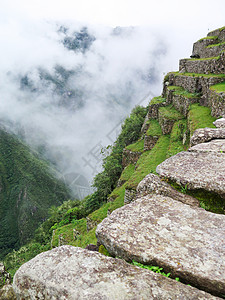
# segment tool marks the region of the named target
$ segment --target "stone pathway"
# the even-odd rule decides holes
[[[151,265],[156,265],[161,267],[189,283],[211,292],[225,294],[225,216],[211,213],[204,210],[204,209],[184,204],[171,198],[160,195],[148,195],[137,200],[115,211],[97,227],[96,234],[99,242],[104,245],[111,254],[129,261],[133,260]]]
[[[195,299],[219,299],[209,294],[150,271],[133,266],[121,260],[104,256],[98,253],[71,246],[63,246],[41,254],[37,256],[29,262],[24,264],[17,272],[14,279],[14,289],[19,299],[37,299],[84,300],[88,300],[92,299],[97,300],[123,300],[127,299],[138,300],[163,299],[167,300],[174,299],[186,300]]]

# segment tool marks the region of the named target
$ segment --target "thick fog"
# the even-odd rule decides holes
[[[13,5],[9,3],[2,6],[0,25],[1,46],[0,51],[1,58],[0,71],[0,118],[1,124],[21,138],[43,157],[51,161],[56,167],[61,175],[73,188],[76,196],[80,198],[89,192],[88,187],[92,180],[94,175],[101,170],[101,148],[113,143],[120,130],[122,122],[129,114],[135,105],[146,105],[152,97],[157,96],[161,94],[163,76],[169,71],[178,69],[178,59],[191,54],[192,43],[207,34],[207,28],[200,26],[198,30],[189,31],[188,26],[184,26],[178,30],[177,24],[152,26],[148,25],[120,27],[101,25],[91,25],[86,22],[56,21],[51,18],[34,18],[34,16],[13,10]]]

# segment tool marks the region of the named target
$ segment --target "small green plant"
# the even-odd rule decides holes
[[[171,273],[167,273],[163,272],[163,268],[162,268],[158,266],[152,266],[144,265],[133,260],[132,263],[132,265],[140,267],[146,269],[150,270],[156,273],[158,273],[166,277],[170,277]],[[176,280],[179,281],[179,279],[177,276]]]
[[[182,185],[181,188],[181,192],[185,194],[187,194],[188,184],[187,184],[183,187]]]

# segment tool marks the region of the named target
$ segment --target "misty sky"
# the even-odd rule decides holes
[[[1,41],[0,54],[1,58],[0,71],[0,121],[5,125],[13,123],[17,133],[22,129],[25,133],[26,141],[32,146],[46,143],[50,154],[56,159],[59,170],[64,174],[72,171],[83,175],[91,181],[93,171],[84,161],[89,159],[88,153],[94,148],[95,154],[104,146],[111,144],[119,130],[121,122],[140,101],[149,92],[148,102],[152,96],[161,94],[163,76],[168,72],[177,70],[179,59],[190,56],[193,42],[207,35],[208,31],[224,26],[225,4],[224,0],[209,1],[205,0],[190,1],[164,0],[153,1],[145,0],[116,0],[112,1],[94,0],[82,0],[78,1],[70,0],[59,1],[55,0],[0,0],[0,33]],[[77,69],[82,66],[82,72],[70,78],[67,88],[71,90],[75,87],[84,92],[84,101],[82,109],[75,111],[57,105],[61,100],[53,94],[53,86],[44,84],[40,79],[39,70],[43,69],[54,77],[56,64],[68,70]],[[61,42],[62,35],[56,32],[59,25],[67,26],[71,34],[75,31],[79,31],[83,26],[87,26],[89,31],[96,39],[89,50],[84,54],[66,50]],[[38,92],[23,91],[20,88],[20,78],[27,74]],[[112,29],[118,26],[127,27],[132,26],[133,30],[127,29],[122,35],[112,35]]]

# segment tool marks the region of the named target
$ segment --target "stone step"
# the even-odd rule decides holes
[[[136,163],[140,157],[142,153],[143,152],[134,152],[125,148],[123,151],[122,158],[122,165],[123,169],[130,164],[136,164]]]
[[[212,116],[217,117],[225,116],[225,81],[224,83],[211,86],[209,90],[208,96],[209,100],[209,106],[211,107],[212,111]],[[221,85],[223,86],[221,89]]]
[[[218,74],[225,73],[225,53],[223,50],[222,52],[219,56],[210,58],[194,59],[181,59],[179,62],[179,71],[185,73],[185,72],[190,73],[209,74],[209,73]]]
[[[166,86],[165,91],[164,89],[166,100],[167,98],[167,103],[172,103],[173,105],[183,116],[187,117],[189,109],[190,104],[196,103],[200,102],[200,95],[199,95],[196,93],[190,93],[186,91],[181,87],[177,86]]]
[[[189,151],[194,152],[208,152],[221,153],[225,153],[225,139],[216,139],[209,142],[198,144],[190,148]]]
[[[220,39],[218,40],[225,41],[225,27],[223,27],[212,31],[207,34],[207,38],[208,37],[216,36]]]
[[[159,110],[158,115],[158,119],[162,132],[164,135],[169,134],[171,133],[174,123],[178,120],[180,120],[184,118],[182,114],[181,114],[171,105],[164,107],[160,107]]]
[[[205,58],[218,57],[225,49],[225,42],[220,42],[216,43],[210,44],[206,46],[202,45],[194,44],[193,48],[193,52],[192,53],[191,58]]]
[[[164,97],[158,96],[160,97],[155,97],[151,100],[149,104],[148,119],[158,119],[158,111],[160,107],[163,107],[167,105],[166,100]]]
[[[171,272],[173,276],[177,276],[182,280],[199,288],[218,295],[225,295],[225,216],[208,212],[203,209],[184,204],[169,197],[150,194],[116,210],[99,224],[97,228],[96,233],[99,243],[103,244],[112,255],[129,261],[134,260],[146,264],[163,267],[166,272]]]
[[[153,299],[180,299],[184,300],[199,299],[220,299],[209,294],[166,277],[148,270],[131,265],[122,260],[104,256],[100,253],[70,246],[63,246],[40,254],[30,261],[24,264],[15,274],[13,286],[18,299],[72,299],[76,300],[83,299],[105,300],[118,299],[122,300],[129,299],[137,300],[140,299],[146,300]]]
[[[211,95],[210,87],[218,84],[224,82],[225,78],[225,74],[204,74],[188,73],[170,72],[166,77],[166,79],[164,83],[163,93],[163,97],[166,97],[166,93],[168,85],[169,86],[178,86],[191,93],[199,93],[202,95],[199,101],[200,105],[209,106],[210,102],[210,93]]]
[[[206,47],[212,45],[219,43],[220,41],[217,36],[209,36],[211,37],[206,37],[199,40],[193,44],[192,56],[193,58],[197,58],[204,57],[204,52]]]
[[[200,128],[194,131],[194,132],[190,139],[190,145],[193,146],[194,146],[201,143],[208,142],[212,140],[219,139],[225,139],[225,128],[221,127],[223,128]]]
[[[192,190],[201,189],[209,192],[213,192],[217,194],[221,197],[225,199],[225,153],[203,152],[191,152],[193,151],[185,152],[183,151],[169,158],[159,165],[157,166],[156,171],[159,175],[177,183],[178,184],[183,186],[187,185],[188,189]]]

